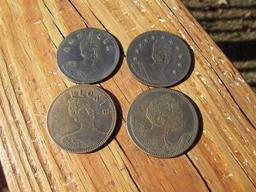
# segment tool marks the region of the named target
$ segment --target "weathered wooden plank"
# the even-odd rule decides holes
[[[1,67],[0,110],[1,140],[0,145],[1,155],[0,159],[3,164],[4,171],[8,178],[8,184],[11,190],[24,191],[56,190],[61,191],[200,191],[223,191],[227,190],[240,191],[254,191],[256,182],[255,144],[256,140],[255,123],[256,96],[245,83],[233,66],[221,52],[183,6],[180,1],[168,0],[163,1],[159,0],[132,1],[120,0],[109,1],[53,0],[36,1],[28,0],[0,0],[0,35],[6,38],[0,39],[1,49],[1,56],[0,63]],[[72,85],[58,70],[56,64],[56,48],[64,37],[70,32],[83,27],[92,27],[105,28],[119,38],[124,50],[124,55],[131,40],[137,35],[145,31],[153,29],[163,29],[179,35],[188,41],[195,54],[195,70],[186,81],[174,88],[188,94],[197,104],[202,114],[203,120],[203,133],[200,141],[188,154],[172,159],[157,159],[145,155],[134,146],[126,134],[125,118],[130,104],[139,93],[149,88],[136,81],[128,69],[125,59],[116,74],[111,78],[99,85],[113,93],[121,104],[122,112],[120,130],[116,138],[106,147],[100,151],[92,154],[71,154],[59,149],[48,136],[46,125],[46,118],[47,110],[53,99],[68,86]]]

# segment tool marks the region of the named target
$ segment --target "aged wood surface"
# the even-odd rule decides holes
[[[179,0],[41,0],[0,0],[0,134],[0,158],[10,191],[149,191],[256,191],[256,99],[255,94],[244,81],[231,63],[203,30]],[[163,29],[179,35],[188,42],[195,54],[195,67],[190,77],[183,83],[173,88],[183,92],[194,100],[201,112],[203,121],[203,129],[201,138],[195,147],[185,155],[172,159],[159,159],[147,156],[137,149],[128,137],[126,130],[125,119],[130,104],[137,95],[148,88],[136,81],[128,69],[125,57],[126,50],[132,39],[139,34],[152,29]],[[116,137],[108,146],[97,152],[90,154],[72,154],[61,150],[50,138],[47,132],[46,121],[47,110],[54,98],[61,92],[72,85],[58,70],[56,64],[56,49],[64,37],[70,32],[82,27],[94,27],[106,29],[119,39],[123,47],[124,53],[124,59],[117,73],[109,79],[99,85],[113,93],[120,103],[122,110],[121,128]]]

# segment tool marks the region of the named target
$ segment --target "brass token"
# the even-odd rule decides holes
[[[85,153],[94,151],[104,145],[114,131],[117,115],[114,103],[110,96],[102,89],[96,86],[86,85],[79,85],[67,89],[56,98],[52,104],[48,112],[47,122],[49,134],[56,143],[62,148],[68,151],[78,153]]]
[[[128,66],[130,70],[137,79],[144,84],[154,87],[166,87],[174,85],[180,82],[188,75],[192,65],[192,56],[188,44],[184,40],[177,36],[165,31],[148,31],[138,36],[133,40],[129,46],[127,53],[127,60]]]
[[[117,66],[119,61],[120,53],[119,47],[117,42],[113,36],[104,30],[92,28],[88,28],[84,29],[80,29],[71,33],[63,40],[58,49],[57,54],[57,62],[59,67],[63,74],[71,80],[76,83],[81,83],[92,84],[101,81],[110,75],[114,71]]]
[[[155,88],[140,94],[132,104],[129,110],[127,118],[127,127],[129,135],[137,147],[146,153],[153,156],[165,158],[170,157],[174,157],[182,154],[188,150],[192,146],[195,141],[199,131],[199,119],[195,107],[186,96],[179,92],[172,90],[160,88]]]

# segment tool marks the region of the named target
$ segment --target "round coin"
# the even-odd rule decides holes
[[[53,102],[49,110],[47,119],[48,131],[53,140],[62,148],[68,151],[78,153],[85,153],[94,151],[104,145],[114,131],[117,115],[114,103],[110,96],[102,89],[96,86],[88,85],[79,85],[70,88],[61,93]]]
[[[142,34],[135,38],[130,45],[127,52],[127,62],[129,67],[131,71],[139,81],[147,85],[154,87],[167,87],[175,84],[179,82],[186,77],[190,70],[191,66],[191,53],[188,45],[179,37],[164,31],[151,31]]]
[[[70,34],[63,40],[58,49],[57,54],[57,62],[60,69],[70,80],[76,83],[87,83],[89,84],[98,82],[104,79],[112,73],[116,67],[119,61],[120,52],[118,44],[113,36],[107,32],[99,29],[91,28],[85,29],[80,29]]]
[[[182,154],[188,150],[194,143],[199,131],[199,119],[195,107],[186,96],[179,92],[167,89],[159,88],[155,88],[140,94],[132,104],[129,110],[127,118],[127,124],[128,134],[138,148],[150,155],[163,158],[174,157]]]

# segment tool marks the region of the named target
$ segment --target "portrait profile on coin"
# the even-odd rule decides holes
[[[97,44],[97,37],[93,33],[89,33],[87,36],[83,36],[83,37],[79,44],[79,48],[80,52],[81,60],[72,60],[65,62],[63,68],[67,71],[69,71],[70,75],[80,78],[88,77],[88,78],[96,72],[96,68],[98,63],[98,59],[100,58],[101,51]]]
[[[168,77],[165,71],[173,67],[171,65],[170,67],[171,56],[170,51],[171,53],[171,47],[167,44],[159,39],[152,43],[152,51],[151,58],[152,60],[148,65],[144,65],[140,63],[140,58],[138,58],[138,67],[141,74],[147,81],[163,81],[161,80],[167,81]]]
[[[114,37],[107,32],[99,29],[91,28],[78,30],[68,35],[61,43],[58,49],[57,56],[57,62],[60,69],[68,78],[77,83],[94,83],[102,80],[112,73],[118,64],[120,53],[119,47]]]
[[[188,133],[186,133],[186,127],[184,125],[184,115],[182,111],[180,109],[181,107],[178,101],[171,97],[165,96],[161,96],[161,97],[153,100],[149,105],[146,111],[146,115],[147,119],[151,122],[152,126],[151,127],[151,132],[158,132],[161,128],[164,131],[159,131],[163,134],[161,139],[158,141],[162,142],[164,142],[160,144],[163,145],[167,147],[167,148],[171,145],[177,145],[181,143],[182,141],[183,136],[188,135],[189,135],[189,131]],[[149,135],[154,135],[154,133],[153,134],[149,133]],[[190,128],[188,127],[187,127],[188,130]],[[154,139],[153,137],[152,140]]]
[[[192,64],[191,59],[192,56],[188,45],[181,38],[166,31],[148,31],[138,36],[133,40],[129,46],[127,53],[127,62],[130,70],[140,82],[153,87],[167,87],[175,84],[184,79],[189,72]]]
[[[47,121],[48,130],[50,135],[57,144],[62,148],[70,152],[83,153],[92,152],[104,145],[111,136],[115,127],[117,115],[114,103],[110,96],[102,89],[96,86],[83,84],[71,87],[66,90],[57,97],[52,104],[48,112]]]
[[[71,130],[68,134],[66,134],[62,137],[61,142],[65,145],[77,143],[82,143],[85,145],[90,146],[88,145],[93,145],[95,141],[95,136],[98,139],[103,138],[105,133],[101,131],[96,128],[94,123],[95,117],[95,112],[91,106],[89,106],[93,104],[89,102],[87,98],[83,97],[79,97],[75,96],[77,97],[71,97],[68,101],[68,112],[75,122],[79,124],[79,128],[75,130]]]
[[[198,131],[198,122],[197,115],[193,107],[183,95],[172,91],[159,89],[155,90],[152,90],[142,94],[138,97],[132,105],[128,113],[127,121],[128,131],[129,134],[137,146],[147,153],[156,156],[162,157],[175,156],[180,154],[187,150],[188,148],[194,141]]]

